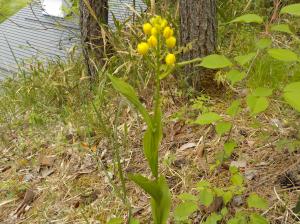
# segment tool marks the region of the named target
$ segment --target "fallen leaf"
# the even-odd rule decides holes
[[[22,202],[18,207],[15,212],[14,214],[18,217],[19,217],[26,211],[26,207],[30,205],[34,200],[35,194],[33,190],[32,189],[28,189],[25,194]]]
[[[195,143],[187,143],[183,145],[179,148],[179,151],[183,151],[187,149],[196,147],[198,145]]]
[[[231,166],[234,166],[238,168],[245,168],[247,164],[248,163],[244,160],[241,160],[237,161],[233,161],[231,162]]]

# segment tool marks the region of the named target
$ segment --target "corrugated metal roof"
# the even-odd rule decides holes
[[[2,23],[0,25],[0,80],[7,76],[17,72],[19,66],[25,65],[35,60],[43,61],[44,60],[55,60],[65,58],[68,50],[80,41],[80,32],[77,20],[62,19],[43,15],[41,5],[38,3],[32,3]],[[118,20],[123,21],[133,14],[127,6],[133,6],[133,0],[109,0],[109,25],[113,26],[113,15]],[[136,8],[137,11],[144,11],[146,7],[142,0],[135,0]]]

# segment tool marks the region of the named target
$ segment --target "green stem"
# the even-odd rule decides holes
[[[201,62],[202,60],[202,58],[197,58],[193,59],[190,60],[186,61],[185,61],[178,63],[177,64],[178,67],[182,67],[193,63]]]

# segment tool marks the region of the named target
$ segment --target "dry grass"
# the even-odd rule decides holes
[[[21,131],[15,132],[11,130],[7,134],[7,143],[1,145],[0,168],[0,223],[7,223],[96,223],[105,223],[111,216],[126,217],[126,209],[118,198],[107,176],[111,177],[113,183],[118,185],[118,179],[114,175],[113,157],[105,140],[98,135],[97,145],[88,145],[88,139],[79,138],[71,125],[55,124],[39,129],[31,129],[26,127]],[[259,127],[254,128],[253,120],[248,117],[245,110],[237,119],[232,134],[233,138],[239,142],[239,146],[233,158],[215,172],[209,172],[209,165],[214,161],[216,153],[222,149],[224,139],[217,136],[213,128],[188,125],[181,121],[172,121],[167,117],[180,109],[171,101],[165,101],[166,115],[165,119],[166,124],[161,152],[161,170],[167,177],[175,201],[177,195],[183,192],[192,192],[196,182],[205,179],[217,186],[224,186],[228,184],[229,173],[226,166],[233,160],[245,160],[248,164],[240,170],[244,173],[251,171],[255,174],[252,180],[247,180],[246,187],[246,194],[254,191],[268,199],[270,206],[264,213],[269,219],[271,223],[283,223],[292,224],[297,222],[291,211],[297,200],[299,193],[299,182],[288,188],[283,187],[282,178],[290,172],[300,172],[300,164],[299,153],[276,149],[276,143],[280,138],[287,137],[292,138],[300,121],[298,116],[289,111],[280,109],[275,102],[266,114],[258,117]],[[123,166],[126,172],[136,172],[150,174],[142,153],[140,140],[143,130],[143,126],[132,111],[128,110],[123,115],[123,119],[127,119],[130,130],[129,138],[131,142],[128,150],[122,152],[123,160]],[[150,210],[147,196],[132,183],[128,182],[128,192],[133,208],[134,216],[140,219],[142,223],[150,223]],[[22,214],[18,217],[15,213],[18,207],[22,202],[27,189],[32,189],[35,193],[33,202],[28,204]],[[222,113],[229,103],[227,99],[213,98],[211,102],[213,110]],[[272,121],[276,117],[283,125],[279,128],[274,128]],[[187,143],[196,143],[198,147],[186,148],[181,148]],[[48,156],[55,158],[54,163]],[[232,207],[231,211],[241,208]],[[183,105],[185,100],[179,100]]]

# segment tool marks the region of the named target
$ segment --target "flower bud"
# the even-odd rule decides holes
[[[140,55],[144,55],[147,54],[147,53],[149,49],[149,47],[148,43],[144,42],[143,42],[139,44],[138,45],[137,50]]]
[[[150,35],[151,34],[152,26],[150,23],[145,23],[143,26],[143,30],[145,34]]]
[[[176,38],[172,36],[167,39],[166,40],[166,46],[171,49],[175,47],[176,45]]]
[[[174,32],[173,29],[171,29],[168,25],[164,30],[163,35],[166,39],[171,38],[169,37],[173,36]]]
[[[166,64],[172,66],[170,65],[174,65],[176,61],[176,56],[173,54],[169,53],[166,57],[165,60]]]
[[[152,37],[151,35],[149,39],[148,40],[148,45],[151,47],[156,47],[158,43],[158,41],[156,37],[152,35]]]

